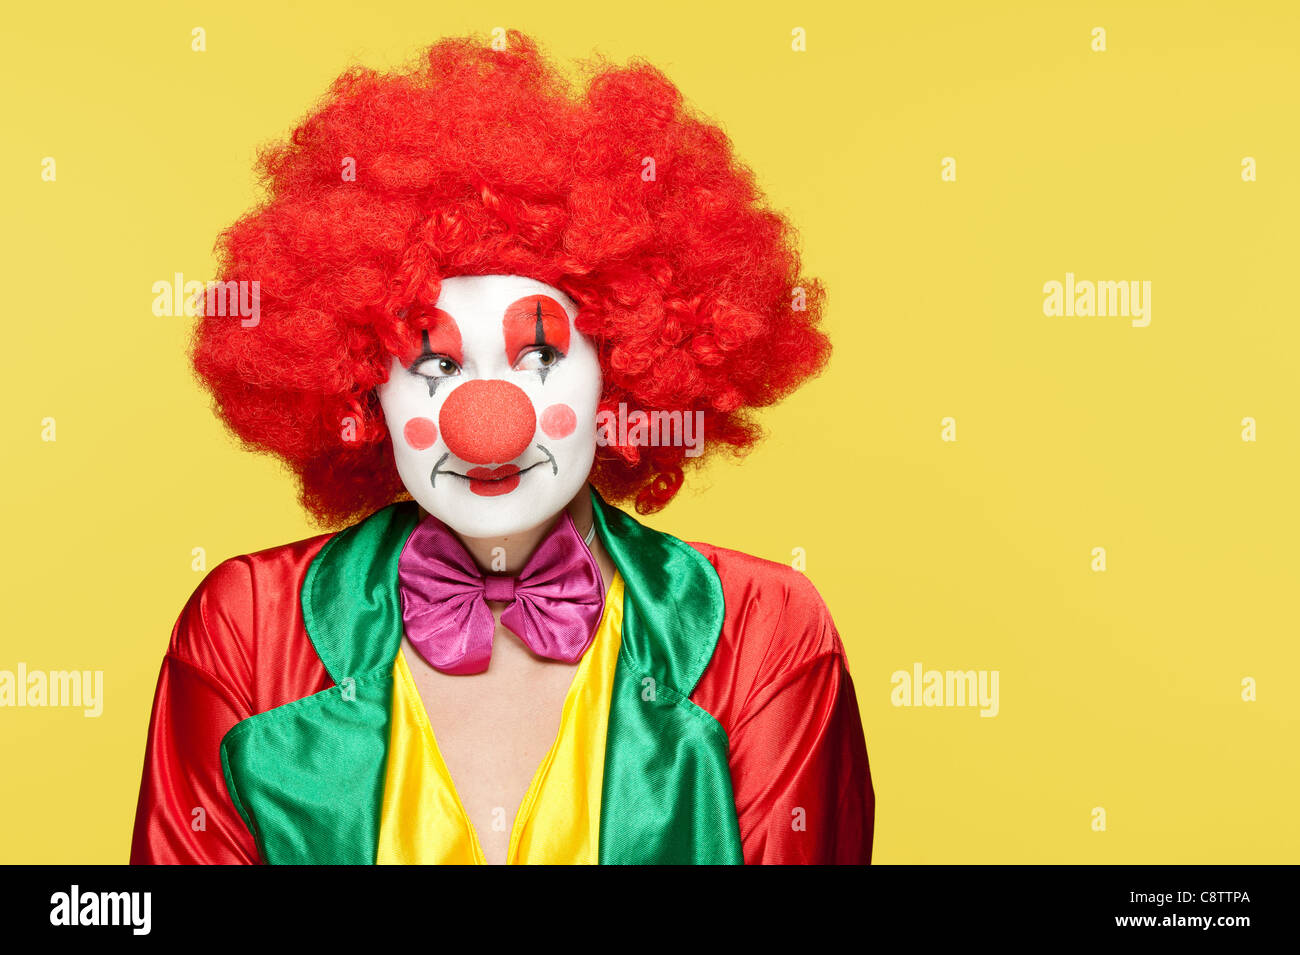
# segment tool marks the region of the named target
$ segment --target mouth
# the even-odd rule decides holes
[[[450,470],[442,469],[441,466],[451,454],[444,454],[435,465],[431,475],[431,486],[436,486],[438,475],[448,475],[467,482],[471,492],[479,496],[492,497],[504,495],[512,492],[520,485],[522,475],[542,465],[549,463],[553,476],[559,472],[556,461],[550,451],[540,444],[536,447],[546,455],[546,459],[522,468],[514,464],[505,464],[494,468],[482,467],[473,467],[463,474]]]

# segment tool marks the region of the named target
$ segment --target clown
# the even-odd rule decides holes
[[[823,601],[801,573],[730,550],[682,541],[644,526],[617,503],[648,513],[664,506],[682,485],[684,465],[758,440],[750,409],[774,403],[823,366],[829,345],[817,325],[824,293],[800,274],[794,232],[764,201],[719,129],[689,112],[675,88],[653,67],[594,64],[577,92],[527,37],[512,32],[504,51],[463,39],[437,42],[409,72],[349,71],[289,139],[260,158],[269,197],[220,239],[221,281],[260,283],[260,321],[206,313],[196,327],[192,358],[224,421],[251,447],[278,455],[299,477],[305,507],[336,532],[222,562],[201,584],[177,620],[155,695],[131,858],[136,863],[857,863],[870,861],[874,802],[861,723],[842,645]],[[598,422],[639,420],[702,422],[702,446]]]

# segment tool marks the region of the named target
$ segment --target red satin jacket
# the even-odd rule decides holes
[[[827,608],[810,581],[786,566],[704,544],[691,544],[711,563],[721,583],[726,612],[717,646],[690,699],[718,720],[729,738],[728,760],[745,863],[865,863],[870,862],[875,803],[863,732],[844,650]],[[200,584],[177,620],[160,672],[152,713],[131,853],[132,864],[254,864],[260,861],[254,841],[229,796],[219,753],[222,737],[237,723],[253,715],[320,692],[333,685],[305,630],[300,596],[306,570],[331,534],[224,561]],[[831,824],[801,829],[792,817],[800,812]],[[207,807],[204,832],[192,829],[192,807]]]

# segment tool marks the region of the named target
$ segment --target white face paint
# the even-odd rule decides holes
[[[595,348],[574,327],[577,306],[559,290],[528,277],[492,275],[444,278],[435,315],[424,337],[423,352],[406,365],[401,356],[394,356],[388,380],[376,389],[393,443],[396,468],[407,490],[420,505],[464,537],[479,538],[517,534],[548,522],[574,498],[588,478],[596,449],[596,413],[601,387],[601,372]]]

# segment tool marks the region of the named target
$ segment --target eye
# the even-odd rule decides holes
[[[563,356],[554,346],[544,345],[531,349],[520,356],[515,366],[516,370],[535,371],[543,371],[553,368]]]
[[[460,371],[460,367],[452,358],[442,355],[423,355],[410,366],[409,371],[427,378],[442,378],[456,376]]]
[[[438,386],[442,381],[459,374],[461,369],[458,363],[453,359],[445,355],[426,353],[417,358],[408,369],[412,373],[424,377],[428,386],[428,393],[430,397],[434,396]]]

